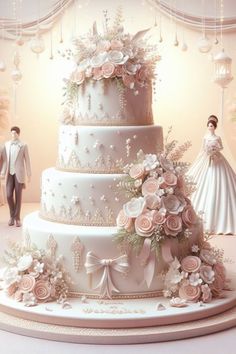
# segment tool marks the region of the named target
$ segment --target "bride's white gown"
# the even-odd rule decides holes
[[[236,175],[226,159],[220,151],[223,149],[221,139],[219,136],[207,134],[204,138],[203,148],[195,161],[187,173],[196,185],[196,191],[191,195],[191,200],[196,212],[200,213],[203,212],[202,216],[205,230],[219,234],[236,234]]]

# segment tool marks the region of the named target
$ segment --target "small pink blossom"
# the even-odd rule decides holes
[[[190,273],[192,272],[196,272],[200,269],[201,263],[201,262],[200,258],[196,256],[190,256],[192,255],[185,257],[181,262],[181,266],[183,271]]]

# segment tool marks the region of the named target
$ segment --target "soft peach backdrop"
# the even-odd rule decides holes
[[[24,201],[29,202],[39,201],[40,195],[40,178],[42,170],[51,166],[55,166],[57,156],[58,120],[61,111],[62,93],[62,80],[65,69],[65,61],[56,53],[59,48],[68,46],[72,35],[76,33],[85,34],[96,18],[98,22],[98,27],[102,29],[102,12],[104,8],[109,10],[110,18],[114,13],[114,2],[105,0],[103,1],[94,1],[76,13],[69,8],[64,15],[63,23],[64,43],[59,45],[59,24],[55,24],[53,28],[54,60],[50,60],[50,38],[49,33],[45,34],[46,51],[38,57],[29,49],[29,44],[19,47],[21,62],[20,67],[23,77],[17,92],[17,116],[14,116],[14,111],[12,106],[12,118],[10,125],[19,125],[22,131],[21,138],[29,145],[33,174],[31,183],[24,192]],[[221,90],[213,81],[213,64],[210,54],[202,54],[198,51],[197,44],[200,37],[200,32],[177,26],[180,44],[178,48],[174,46],[175,27],[169,18],[162,17],[163,42],[158,46],[162,59],[158,64],[158,83],[157,92],[153,104],[155,123],[163,126],[165,134],[171,125],[173,130],[172,136],[180,142],[192,140],[192,146],[185,156],[187,161],[192,162],[199,150],[206,127],[206,119],[211,114],[221,115]],[[235,78],[225,91],[225,105],[224,126],[222,131],[226,157],[229,159],[234,168],[236,167],[236,122],[232,124],[228,111],[228,107],[233,98],[236,91],[236,33],[231,33],[224,34],[224,45],[226,53],[233,59],[232,71]],[[140,1],[131,0],[129,1],[122,1],[125,20],[125,29],[133,33],[141,29],[153,26],[156,14]],[[8,89],[12,97],[12,105],[13,107],[13,93],[10,75],[13,66],[12,59],[15,48],[13,42],[0,39],[0,50],[1,58],[7,62],[8,68],[6,72],[0,73],[0,87]],[[188,48],[186,52],[181,51],[183,30]],[[220,46],[213,45],[213,54],[221,50]],[[158,44],[159,35],[157,27],[154,39]],[[10,137],[9,133],[5,131],[3,140]],[[214,41],[213,36],[209,36]]]

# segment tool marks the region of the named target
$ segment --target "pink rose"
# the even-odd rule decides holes
[[[209,288],[208,284],[203,284],[205,285],[201,285],[202,297],[202,301],[205,303],[207,303],[211,302],[212,298],[212,293],[210,287]]]
[[[111,41],[111,50],[118,50],[118,51],[122,49],[123,48],[123,44],[120,40],[114,39],[112,40]]]
[[[35,284],[35,278],[33,276],[26,274],[27,275],[23,275],[19,283],[19,290],[23,293],[31,292],[34,288]]]
[[[135,88],[134,87],[135,81],[135,79],[133,75],[128,75],[126,74],[122,76],[123,82],[125,86],[131,89]]]
[[[196,272],[200,269],[201,263],[201,261],[199,257],[195,256],[186,256],[181,262],[181,264],[182,270],[189,273]]]
[[[158,196],[154,194],[148,194],[144,197],[145,199],[147,208],[152,209],[150,210],[155,210],[160,208],[161,202],[161,198]]]
[[[147,212],[145,213],[140,215],[136,218],[135,223],[135,230],[137,234],[141,236],[150,237],[152,234],[154,230],[155,226],[153,223],[152,217],[151,213]]]
[[[117,65],[115,68],[115,70],[114,75],[118,77],[122,77],[124,72],[123,69],[123,65]]]
[[[93,69],[93,77],[95,80],[99,80],[102,79],[103,75],[102,70],[100,67],[96,67],[94,68]]]
[[[201,290],[199,286],[194,286],[188,283],[189,282],[185,282],[180,286],[179,291],[179,297],[188,301],[195,302],[198,300],[201,294]]]
[[[214,283],[213,282],[215,279],[215,273],[212,268],[211,266],[206,265],[202,265],[200,268],[200,275],[204,282],[208,284]]]
[[[178,214],[184,209],[184,205],[179,198],[172,194],[170,194],[165,197],[162,197],[162,199],[163,207],[171,214],[177,215]]]
[[[143,183],[142,188],[142,192],[143,196],[149,195],[150,194],[154,194],[158,191],[159,187],[159,183],[158,183],[157,179],[150,177]]]
[[[163,182],[161,186],[163,188],[171,187],[176,186],[177,182],[177,176],[173,173],[168,171],[168,172],[163,173],[162,178],[163,178]]]
[[[123,228],[129,232],[132,231],[133,227],[133,222],[132,218],[127,217],[127,216],[122,209],[119,213],[117,217],[116,221],[118,228]]]
[[[135,164],[130,168],[129,173],[130,177],[136,179],[142,178],[144,174],[144,168],[142,164]]]
[[[136,77],[137,81],[141,83],[146,81],[147,79],[147,74],[148,74],[146,69],[145,67],[141,67],[136,74]]]
[[[106,78],[110,78],[113,74],[115,69],[115,65],[114,64],[110,62],[107,62],[103,64],[101,69],[102,71],[103,77]]]
[[[197,216],[192,206],[191,205],[187,205],[184,209],[182,213],[182,218],[183,222],[187,227],[191,227],[192,225],[196,224],[197,220]]]
[[[44,301],[50,298],[51,292],[51,286],[47,281],[41,280],[37,282],[34,288],[34,294],[37,299],[37,300],[41,300]]]
[[[168,217],[167,215],[166,221],[164,225],[164,228],[166,235],[175,236],[177,236],[178,233],[182,231],[182,220],[179,216],[173,215],[169,215]]]
[[[164,224],[164,223],[166,220],[165,214],[159,211],[155,211],[153,214],[153,222],[155,225],[159,225]]]

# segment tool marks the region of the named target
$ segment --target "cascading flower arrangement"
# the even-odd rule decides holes
[[[138,96],[138,89],[147,85],[154,77],[155,66],[160,57],[157,53],[157,48],[153,45],[149,45],[144,38],[150,29],[140,31],[133,36],[129,34],[125,33],[122,23],[122,9],[118,8],[116,16],[113,25],[109,26],[109,20],[107,16],[107,12],[104,13],[105,21],[104,30],[103,34],[98,33],[96,23],[93,24],[93,28],[87,35],[74,39],[73,42],[75,48],[74,52],[70,51],[67,52],[68,59],[72,57],[76,64],[76,68],[66,80],[66,91],[67,101],[73,101],[79,86],[83,85],[88,80],[98,81],[104,79],[112,79],[116,80],[118,87],[127,88],[133,90],[134,94]]]
[[[38,304],[55,300],[64,305],[67,304],[67,299],[69,288],[71,281],[70,277],[64,268],[63,259],[61,256],[57,257],[51,249],[39,249],[35,246],[31,244],[25,245],[20,245],[16,243],[11,244],[9,249],[5,250],[4,260],[7,265],[3,275],[3,288],[10,297],[19,302],[23,302],[24,306],[34,306]]]
[[[186,302],[200,302],[207,303],[211,302],[212,298],[221,297],[223,289],[225,289],[227,281],[226,276],[226,270],[223,263],[223,251],[212,248],[209,242],[204,241],[200,247],[197,245],[192,245],[191,254],[185,257],[180,262],[176,259],[171,263],[168,271],[165,276],[164,287],[164,296],[172,298],[170,302],[171,306],[179,307],[186,306]]]

